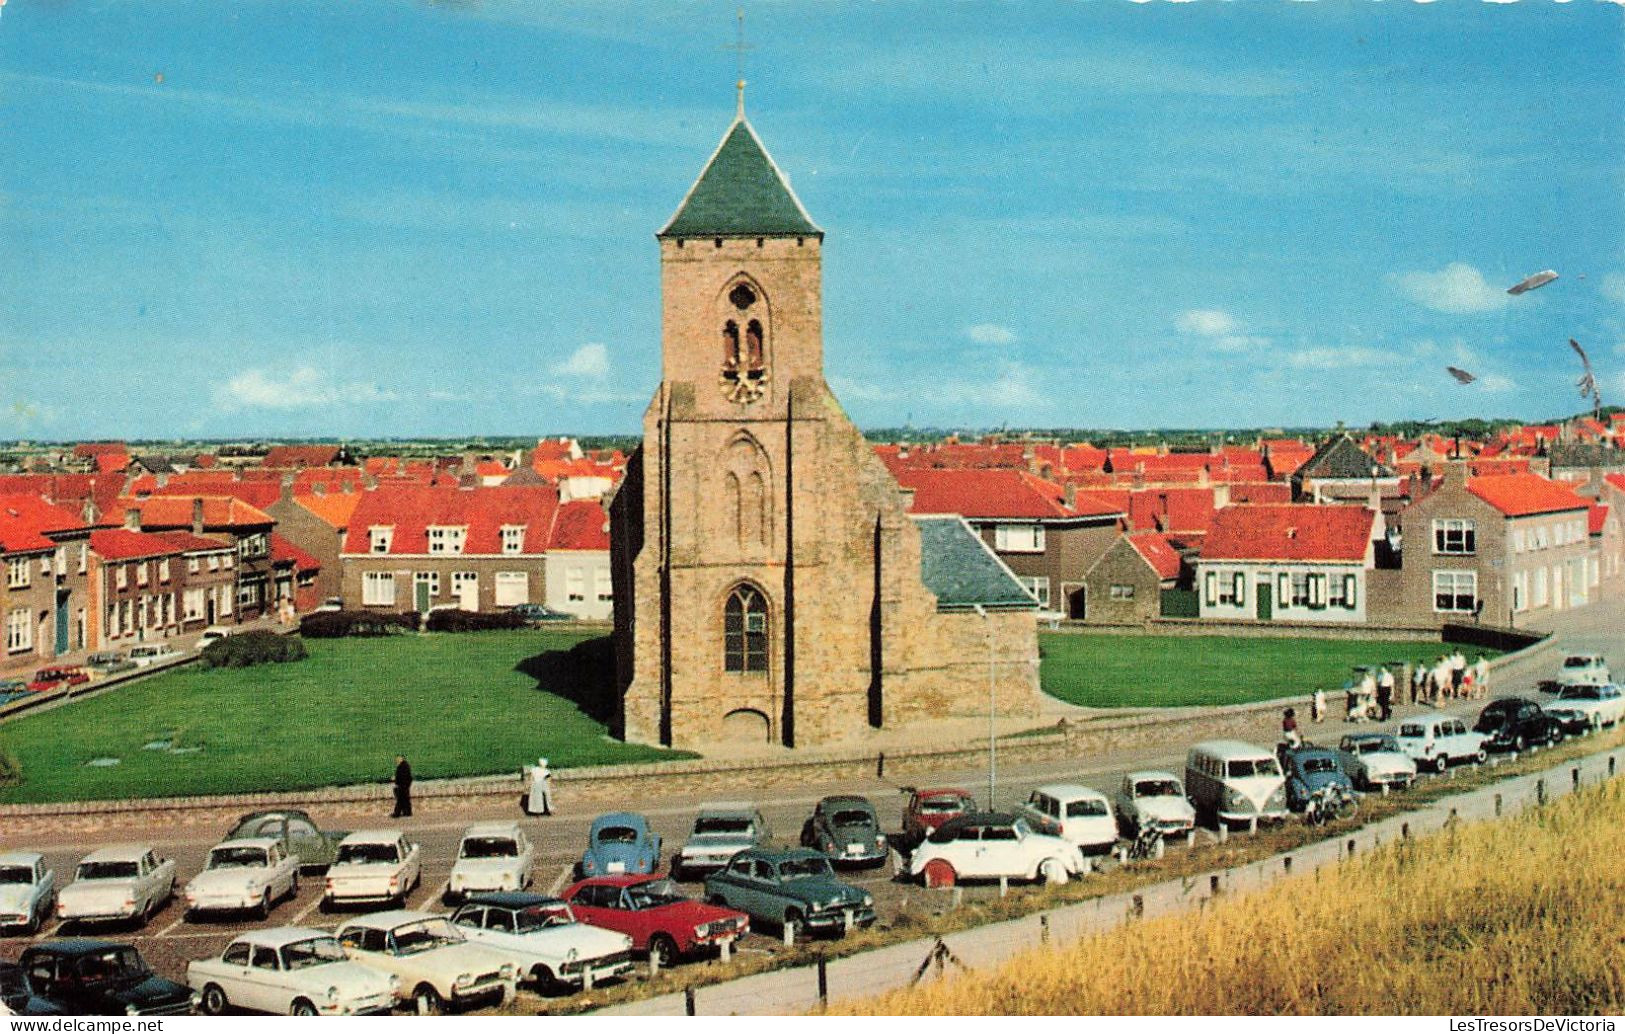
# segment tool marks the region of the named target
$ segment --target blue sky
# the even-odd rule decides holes
[[[748,8],[750,118],[827,237],[825,255],[826,375],[861,426],[1255,426],[1578,411],[1570,336],[1589,347],[1608,402],[1625,398],[1625,7],[1614,3],[1247,3],[759,4]],[[732,118],[733,3],[307,2],[9,0],[0,19],[0,437],[429,435],[634,432],[656,382],[659,335],[656,231],[670,214]],[[1504,288],[1545,267],[1562,279],[1515,299]],[[1479,375],[1465,388],[1444,373],[1449,364]]]

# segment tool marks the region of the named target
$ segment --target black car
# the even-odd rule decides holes
[[[526,621],[533,624],[545,622],[568,621],[573,619],[573,615],[558,611],[544,605],[527,603],[514,606],[511,612]]]
[[[29,946],[19,961],[34,994],[71,1015],[189,1015],[194,1005],[192,989],[155,975],[132,945],[85,938],[73,938]]]
[[[1522,698],[1513,697],[1494,700],[1484,708],[1473,727],[1474,731],[1487,735],[1484,744],[1486,749],[1500,751],[1521,751],[1528,746],[1537,744],[1552,745],[1561,741],[1565,735],[1561,721],[1543,711],[1539,704]]]
[[[835,795],[821,799],[804,825],[800,837],[801,846],[821,852],[835,865],[878,866],[888,860],[890,848],[873,805],[864,797],[850,795]]]
[[[17,963],[0,961],[0,1013],[9,1010],[9,1014],[19,1016],[64,1015],[65,1010],[51,1002],[34,994],[25,972]]]

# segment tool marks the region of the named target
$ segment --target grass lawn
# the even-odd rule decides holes
[[[1328,707],[1335,712],[1343,702],[1332,693],[1341,691],[1354,666],[1408,660],[1434,662],[1445,648],[1438,642],[1350,641],[1303,638],[1276,638],[1059,634],[1040,634],[1041,682],[1046,693],[1068,702],[1090,707],[1131,707],[1231,704],[1311,694],[1317,686],[1328,691]],[[1497,651],[1462,648],[1470,664],[1481,652],[1487,659],[1497,656]]]
[[[577,707],[603,673],[567,651],[587,635],[544,629],[538,630],[306,641],[309,659],[289,664],[214,670],[195,665],[149,678],[97,697],[0,725],[0,752],[17,762],[22,781],[0,788],[0,802],[38,802],[291,789],[388,780],[396,753],[406,754],[419,778],[514,772],[516,783],[520,765],[545,755],[555,768],[657,760],[690,755],[610,740],[596,704]],[[120,758],[116,767],[89,767],[91,758]],[[157,741],[170,741],[183,752],[143,748]]]

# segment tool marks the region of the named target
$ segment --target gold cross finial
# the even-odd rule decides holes
[[[742,8],[736,11],[737,28],[736,43],[725,45],[722,49],[735,51],[736,58],[737,117],[744,118],[745,68],[745,56],[748,51],[755,48],[751,45],[746,43],[744,33],[744,13]]]

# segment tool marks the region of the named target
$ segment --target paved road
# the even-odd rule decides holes
[[[424,884],[410,897],[410,908],[437,908],[462,830],[474,822],[496,818],[521,819],[538,848],[533,888],[551,892],[565,886],[585,841],[587,825],[602,803],[642,811],[664,839],[666,857],[683,842],[697,806],[710,796],[661,794],[659,786],[649,786],[639,799],[614,802],[559,801],[563,813],[551,818],[520,818],[517,779],[514,797],[427,802],[411,820],[391,821],[386,811],[347,805],[319,813],[324,824],[349,829],[400,826],[424,848]],[[277,907],[268,922],[187,922],[173,903],[140,930],[109,931],[110,935],[132,938],[160,973],[180,979],[187,961],[217,953],[238,930],[255,926],[296,924],[332,928],[342,919],[317,910],[320,880],[306,879],[297,898]],[[12,835],[0,836],[0,849],[24,848],[44,851],[61,879],[70,878],[75,862],[95,846],[126,841],[148,842],[176,860],[182,881],[200,870],[208,849],[226,832],[225,824],[176,825],[154,830],[141,816],[102,819],[93,838],[65,823],[62,828],[34,830],[25,843]],[[1034,786],[1063,779],[1110,792],[1123,771],[1157,767],[1181,773],[1189,731],[1174,725],[1164,742],[1082,758],[1000,765],[997,805],[1010,809],[1021,802]],[[1555,616],[1556,644],[1501,667],[1491,681],[1496,695],[1532,694],[1537,681],[1552,674],[1564,650],[1598,650],[1625,662],[1625,625],[1616,606],[1596,606]],[[863,793],[876,803],[884,821],[898,822],[904,798],[896,781],[869,779],[833,784],[799,782],[775,787],[768,785],[755,797],[781,841],[793,842],[815,800],[829,793]],[[919,893],[895,881],[889,868],[853,874],[852,879],[875,894],[882,916],[924,907]],[[986,785],[986,767],[953,765],[916,782],[967,787],[982,798]],[[751,935],[740,946],[742,952],[776,953],[783,950],[773,930]],[[1309,740],[1335,743],[1342,732],[1359,727],[1331,721],[1305,729]],[[1276,740],[1278,716],[1265,714],[1258,717],[1253,740],[1267,746]],[[28,938],[0,938],[0,958],[15,958]],[[1477,713],[1479,702],[1459,702],[1449,710],[1463,714]],[[1423,709],[1407,707],[1396,709],[1397,717]],[[997,893],[984,887],[970,893]],[[40,937],[57,933],[50,927]]]

